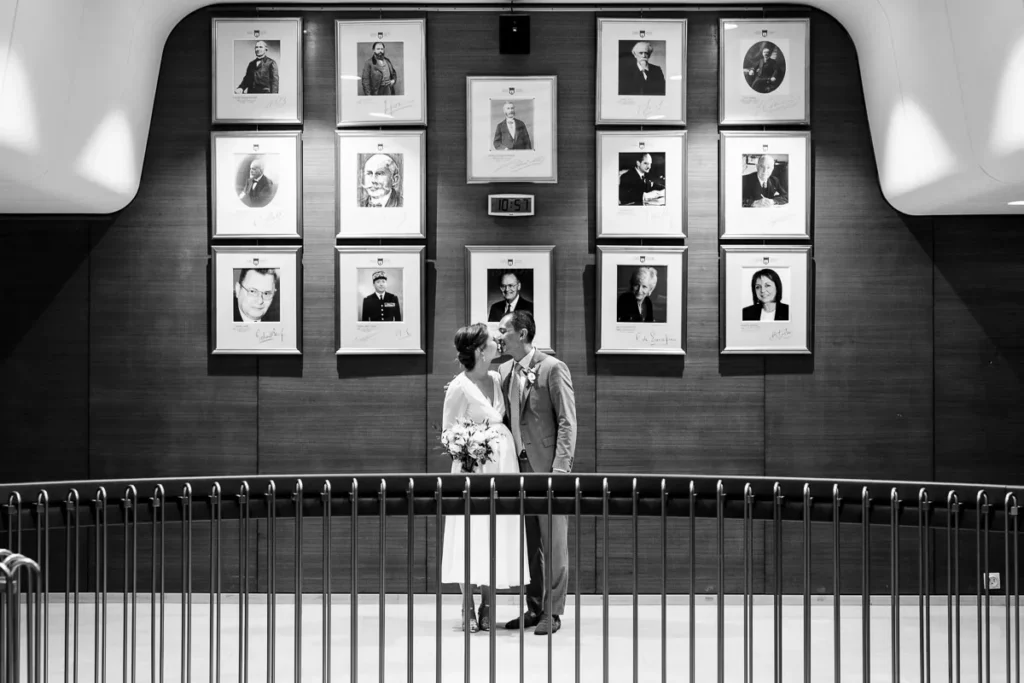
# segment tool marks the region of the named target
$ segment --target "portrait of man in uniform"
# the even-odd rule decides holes
[[[384,270],[376,270],[371,274],[374,292],[363,298],[360,322],[395,322],[402,321],[402,317],[399,297],[395,294],[388,291],[388,273]]]

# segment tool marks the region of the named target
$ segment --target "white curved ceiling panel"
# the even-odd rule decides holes
[[[1024,5],[1018,0],[808,0],[807,4],[831,14],[846,27],[855,45],[881,188],[890,204],[909,214],[973,214],[1024,213],[1024,207],[1007,206],[1010,201],[1024,199],[1024,68]],[[123,208],[137,193],[148,135],[160,60],[168,34],[183,17],[208,3],[200,0],[9,0],[0,3],[0,213],[109,213]],[[702,5],[729,4],[721,0],[703,0]],[[275,0],[274,5],[299,4],[290,0]],[[592,4],[581,0],[570,0],[563,4]]]

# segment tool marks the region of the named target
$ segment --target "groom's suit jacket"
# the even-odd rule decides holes
[[[569,371],[565,363],[536,349],[530,367],[536,377],[536,382],[526,381],[521,395],[520,426],[522,445],[534,472],[547,473],[557,468],[570,473],[573,463],[577,429],[574,392]],[[510,383],[514,359],[502,364],[499,369],[502,386],[506,399],[510,396]],[[506,412],[507,419],[512,420],[512,409],[510,404]]]

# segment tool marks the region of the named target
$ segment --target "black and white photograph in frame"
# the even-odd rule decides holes
[[[335,324],[337,345],[336,355],[359,354],[424,354],[423,246],[336,246],[335,270],[336,292]]]
[[[271,19],[255,18],[212,18],[213,77],[212,81],[213,123],[287,123],[298,124],[302,122],[302,20],[298,18]]]
[[[686,237],[687,172],[687,132],[682,130],[652,130],[648,131],[597,131],[597,237],[627,238],[636,237]]]
[[[425,237],[425,130],[395,131],[343,130],[336,132],[336,163],[338,238],[402,238]]]
[[[609,245],[597,245],[598,353],[673,355],[684,355],[686,350],[687,247],[644,247]]]
[[[211,133],[212,225],[212,238],[242,239],[247,238],[302,238],[301,136],[299,132],[215,132]]]
[[[685,125],[686,105],[686,81],[687,21],[683,19],[624,19],[598,18],[597,29],[598,58],[597,63],[597,97],[596,124]]]
[[[407,125],[427,125],[425,53],[425,19],[382,20],[337,20],[336,25],[337,127]]]
[[[720,71],[720,125],[769,124],[808,124],[810,120],[809,73],[809,18],[773,19],[723,19],[719,21]]]
[[[553,275],[553,245],[525,246],[493,246],[467,245],[465,249],[466,265],[466,324],[486,323],[493,334],[497,332],[500,322],[508,310],[528,310],[533,314],[537,329],[534,346],[546,352],[552,352],[556,326]]]
[[[534,76],[530,77],[467,77],[467,183],[503,182],[557,183],[557,146],[556,127],[557,81],[556,76]]]
[[[625,354],[684,355],[686,350],[687,248],[683,246],[634,246],[598,245],[598,270],[599,328],[598,354]]]
[[[212,245],[211,345],[213,354],[245,354],[284,355],[301,353],[302,246],[233,246]]]
[[[720,237],[724,239],[810,240],[811,196],[811,133],[804,131],[721,131],[720,136]]]
[[[722,245],[720,261],[720,342],[722,354],[810,354],[813,305],[811,246],[807,245],[781,246]]]

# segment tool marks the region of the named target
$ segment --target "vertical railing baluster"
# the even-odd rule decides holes
[[[983,537],[984,541],[983,548],[984,567],[983,571],[984,597],[985,664],[985,683],[990,683],[991,679],[991,623],[990,618],[991,604],[990,591],[987,578],[989,574],[989,560],[990,556],[989,547],[989,540],[991,507],[986,493],[983,511]],[[982,514],[981,508],[978,515]]]
[[[294,588],[295,592],[294,617],[295,621],[294,668],[294,681],[297,683],[301,682],[302,662],[302,622],[303,606],[302,601],[303,559],[303,498],[304,494],[303,483],[301,479],[297,479],[292,497],[295,505],[295,542],[294,549],[296,565],[295,584]]]
[[[602,631],[603,683],[609,683],[609,651],[610,647],[609,632],[609,518],[610,496],[608,478],[603,478],[602,489],[602,525],[603,535],[602,558]]]
[[[381,478],[378,495],[379,507],[379,552],[378,556],[379,566],[379,604],[378,627],[378,666],[380,683],[385,683],[385,666],[386,662],[385,653],[386,629],[386,531],[387,527],[386,510],[387,487],[385,478]]]
[[[64,609],[65,623],[64,682],[69,683],[72,673],[74,683],[78,682],[78,660],[79,570],[79,534],[78,511],[80,501],[78,491],[72,487],[65,499],[65,594]],[[74,596],[74,626],[72,630],[71,601],[72,585]]]
[[[805,483],[803,489],[803,584],[804,588],[803,601],[803,651],[804,683],[811,683],[811,600],[810,596],[811,586],[811,525],[810,512],[812,500],[809,484]]]
[[[223,512],[222,493],[219,483],[215,483],[214,490],[215,503],[212,510],[215,514],[216,548],[215,556],[216,560],[215,580],[216,614],[215,626],[216,634],[216,663],[214,680],[217,683],[221,680],[222,658],[222,578],[223,537],[222,516]]]
[[[267,644],[267,679],[269,683],[273,683],[276,677],[276,502],[276,481],[270,480],[265,496],[267,507],[267,567],[268,585],[267,608],[268,635]]]
[[[166,533],[166,495],[162,485],[157,484],[154,490],[152,502],[153,560],[153,585],[151,593],[151,683],[164,683],[165,675],[166,611],[165,607],[166,575],[166,557],[165,553]],[[159,586],[159,648],[155,640],[157,631],[156,624],[156,598],[157,586]],[[159,564],[159,577],[157,568]],[[159,535],[159,546],[157,539]]]
[[[331,495],[332,489],[330,480],[325,480],[321,494],[322,508],[322,592],[322,636],[323,640],[322,683],[330,683],[331,679],[332,629],[331,548],[331,530],[332,522]]]
[[[838,484],[834,484],[832,495],[833,539],[833,620],[834,672],[834,683],[840,683],[841,671],[841,592],[840,571],[841,535],[840,519],[841,499],[839,492]]]
[[[631,504],[633,545],[632,550],[632,660],[633,683],[639,683],[639,557],[639,501],[638,480],[634,477],[632,481]]]
[[[984,657],[985,621],[983,612],[984,606],[982,595],[983,585],[987,596],[987,538],[983,538],[982,528],[983,520],[986,516],[988,498],[984,490],[980,490],[976,497],[976,575],[977,621],[977,643],[978,683],[984,682]],[[983,567],[983,554],[985,558],[985,563]]]
[[[214,482],[209,500],[210,508],[210,575],[209,598],[210,611],[209,620],[210,640],[209,679],[210,683],[217,683],[219,679],[219,661],[220,653],[219,634],[219,611],[220,597],[218,581],[220,570],[218,561],[220,552],[218,513],[220,506],[221,489],[219,482]]]
[[[861,618],[862,626],[862,683],[871,683],[870,632],[870,515],[871,498],[868,487],[864,486],[861,493],[862,531],[862,562],[861,567],[862,577],[862,614]]]
[[[489,587],[482,588],[481,603],[484,599],[484,594],[486,590],[489,607],[488,618],[490,622],[488,633],[488,674],[490,683],[495,683],[497,678],[496,630],[497,626],[495,619],[496,607],[496,588],[497,522],[497,494],[495,478],[491,477],[489,483]]]
[[[107,630],[106,617],[107,587],[106,575],[108,570],[106,548],[106,512],[107,496],[105,488],[101,486],[97,491],[94,500],[95,540],[95,551],[96,555],[95,570],[94,637],[95,652],[94,665],[94,681],[106,681],[106,634]]]
[[[581,486],[580,477],[575,478],[575,525],[576,529],[575,542],[575,586],[576,590],[575,599],[575,683],[581,683],[581,579],[580,575],[581,541],[582,528],[581,523]]]
[[[744,547],[743,614],[743,683],[752,683],[753,650],[752,639],[753,626],[752,622],[753,582],[753,503],[754,499],[752,487],[749,482],[744,485],[744,496],[743,543]]]
[[[773,612],[774,652],[774,683],[782,683],[783,646],[782,617],[782,537],[781,514],[783,499],[780,483],[776,482],[773,487],[773,555],[774,579]]]
[[[464,480],[463,500],[464,506],[463,518],[464,544],[464,578],[462,594],[463,603],[462,610],[462,625],[464,640],[464,667],[463,671],[465,683],[470,683],[471,673],[470,639],[471,633],[469,625],[469,620],[473,604],[471,570],[471,480],[467,475]]]
[[[413,571],[415,540],[414,478],[410,477],[408,481],[407,492],[407,681],[411,683],[414,679],[414,598]]]
[[[1008,492],[1004,498],[1004,575],[1006,582],[1004,590],[1005,599],[1005,643],[1006,683],[1012,683],[1011,653],[1014,628],[1011,622],[1010,587],[1010,577],[1016,575],[1011,573],[1011,562],[1010,529],[1011,517],[1016,516],[1016,500],[1013,492]]]
[[[351,581],[350,594],[350,682],[354,683],[359,680],[358,673],[358,550],[359,546],[358,537],[358,509],[359,481],[354,476],[351,481],[350,495],[351,515],[351,542],[352,548],[350,562]],[[437,580],[440,581],[440,573]]]
[[[192,523],[193,518],[192,497],[192,486],[187,482],[184,486],[182,501],[182,546],[183,550],[182,587],[183,644],[182,651],[182,680],[186,683],[191,683],[192,656],[191,658],[192,630]]]
[[[667,481],[663,477],[660,487],[662,568],[661,575],[661,663],[662,683],[667,683],[668,670],[667,665],[667,602],[668,580],[668,557],[667,544],[668,540],[667,517],[668,500]],[[579,559],[579,480],[577,477],[577,546],[576,550],[577,564],[577,592],[579,585],[578,569]],[[577,662],[579,655],[579,615],[577,611]],[[577,665],[577,683],[579,683],[579,670]],[[577,595],[577,605],[580,599]]]
[[[48,683],[49,601],[49,495],[43,488],[38,494],[36,506],[37,514],[37,522],[36,526],[37,540],[36,557],[41,567],[41,599],[42,609],[41,620],[37,623],[41,634],[37,641],[40,645],[39,656],[41,660],[37,669],[43,683]]]
[[[442,683],[442,645],[441,627],[442,605],[442,554],[443,544],[442,527],[443,523],[442,512],[442,477],[437,477],[434,497],[435,501],[435,627],[435,683]]]
[[[926,489],[922,487],[919,492],[918,501],[918,514],[919,546],[918,550],[919,568],[919,642],[921,679],[923,683],[930,683],[931,679],[930,658],[930,585],[929,578],[931,566],[930,561],[930,545],[929,541],[930,529],[929,515],[930,511],[930,501]]]
[[[892,682],[900,681],[900,614],[899,553],[900,542],[899,525],[899,519],[900,501],[898,497],[898,489],[894,486],[890,492],[890,535],[891,609],[890,613],[891,625],[891,652]]]
[[[519,539],[519,558],[518,562],[519,572],[519,677],[520,683],[524,683],[525,669],[525,618],[522,616],[526,614],[525,593],[525,545],[526,524],[525,505],[525,477],[520,476],[518,497],[519,503],[519,518],[520,522]]]
[[[544,578],[543,586],[547,597],[546,604],[546,615],[552,620],[552,624],[547,633],[547,663],[548,683],[552,683],[553,677],[553,635],[554,631],[553,624],[553,592],[552,588],[553,576],[552,562],[555,556],[550,542],[543,548],[545,557],[543,574]],[[553,539],[553,478],[547,477],[547,539]]]
[[[697,545],[696,534],[696,504],[697,500],[696,485],[694,480],[690,480],[689,485],[688,503],[689,511],[689,582],[688,589],[689,593],[688,616],[689,668],[689,683],[696,683],[696,665],[695,661],[697,636],[696,631],[695,606],[696,586],[696,549]],[[607,537],[605,541],[607,547]]]
[[[724,513],[725,501],[724,484],[722,480],[718,480],[716,487],[716,518],[717,540],[717,588],[716,613],[717,655],[718,683],[724,683],[725,677],[725,595],[724,591],[725,571],[725,518]]]
[[[239,650],[239,683],[248,683],[249,663],[249,566],[249,545],[251,510],[250,505],[250,488],[247,481],[242,481],[238,496],[239,506],[239,536],[240,571],[241,575],[239,586],[239,629],[240,633]]]
[[[135,508],[137,501],[136,491],[135,487],[130,485],[126,489],[122,499],[124,530],[123,540],[124,580],[122,595],[122,634],[123,638],[122,657],[122,683],[129,683],[129,659],[131,659],[132,678],[134,679],[134,661],[136,649],[134,615],[135,597],[134,586],[132,586],[132,629],[129,635],[129,602],[130,572],[134,573],[134,563],[129,559],[130,541],[129,529],[134,527],[134,523],[130,521],[133,515],[136,515]]]

